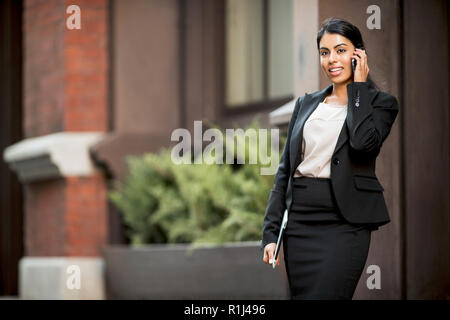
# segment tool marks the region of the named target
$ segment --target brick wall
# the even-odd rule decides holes
[[[30,256],[62,256],[64,252],[64,210],[65,196],[64,198],[65,181],[62,179],[58,179],[27,184],[24,186],[25,202],[25,255]]]
[[[101,175],[96,175],[88,178],[82,177],[71,177],[66,179],[65,192],[65,239],[64,256],[94,256],[101,255],[101,247],[105,245],[108,238],[108,232],[107,227],[108,223],[105,178]]]
[[[108,0],[85,0],[83,1],[66,1],[66,6],[77,4],[81,10],[81,30],[66,30],[65,35],[65,56],[66,110],[64,114],[64,125],[66,131],[107,131],[107,81],[108,65],[107,6]]]
[[[59,0],[25,0],[24,5],[24,132],[25,138],[36,137],[63,131],[84,131],[103,132],[108,131],[108,16],[108,0],[67,1]],[[68,177],[31,183],[24,186],[25,200],[25,254],[29,256],[97,256],[101,254],[101,247],[107,242],[107,212],[106,183],[102,174],[85,177]],[[81,8],[81,30],[70,30],[66,29],[66,8],[74,3]]]
[[[58,179],[28,184],[25,188],[26,199],[25,218],[26,224],[25,255],[30,256],[101,256],[101,247],[106,244],[108,236],[107,224],[108,225],[105,182],[102,175],[96,175],[91,177],[69,177],[65,179]]]
[[[108,65],[108,1],[104,0],[65,1],[59,0],[26,0],[24,7],[24,50],[25,74],[24,131],[26,137],[32,137],[62,131],[107,131],[107,87]],[[79,6],[81,10],[81,30],[67,30],[66,25],[66,19],[70,15],[66,13],[66,9],[71,3]]]
[[[53,0],[38,1],[34,0],[25,0],[23,14],[24,22],[24,57],[24,134],[26,138],[62,131],[64,127],[64,76],[65,72],[64,67],[65,55],[61,49],[64,45],[64,33],[65,5],[63,1]]]

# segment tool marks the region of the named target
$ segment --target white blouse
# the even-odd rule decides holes
[[[320,102],[318,106],[305,122],[303,130],[302,153],[301,155],[303,160],[295,170],[294,177],[306,176],[313,177],[330,178],[330,161],[333,153],[340,133],[347,115],[347,105],[338,106]]]

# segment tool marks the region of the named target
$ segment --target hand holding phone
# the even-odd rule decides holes
[[[363,82],[367,81],[368,74],[370,70],[369,69],[367,62],[367,55],[364,48],[362,47],[360,48],[355,48],[355,51],[352,56],[351,61],[353,77],[353,81],[358,82]]]
[[[355,72],[356,67],[357,63],[357,60],[353,58],[352,57],[351,62],[353,72]],[[365,50],[365,48],[363,47],[360,47],[358,48],[357,49]]]

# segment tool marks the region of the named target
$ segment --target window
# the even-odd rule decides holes
[[[226,0],[225,19],[225,103],[228,108],[234,108],[244,107],[253,104],[267,104],[267,102],[292,97],[294,92],[293,23],[293,0]]]

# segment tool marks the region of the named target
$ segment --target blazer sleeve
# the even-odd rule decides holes
[[[389,134],[392,126],[398,113],[399,108],[397,99],[393,96],[383,92],[379,93],[373,103],[369,102],[368,88],[368,82],[353,82],[347,85],[348,103],[348,112],[346,120],[349,131],[349,143],[351,148],[358,151],[370,153],[378,153],[383,143]]]
[[[287,138],[281,157],[280,161],[274,180],[274,184],[269,196],[268,203],[266,210],[263,224],[261,248],[262,249],[269,243],[277,242],[279,232],[282,220],[282,216],[286,208],[285,201],[285,195],[289,179],[290,169],[290,148],[289,148],[292,129],[302,102],[304,97],[304,96],[297,99],[292,117],[291,117],[288,128]]]

